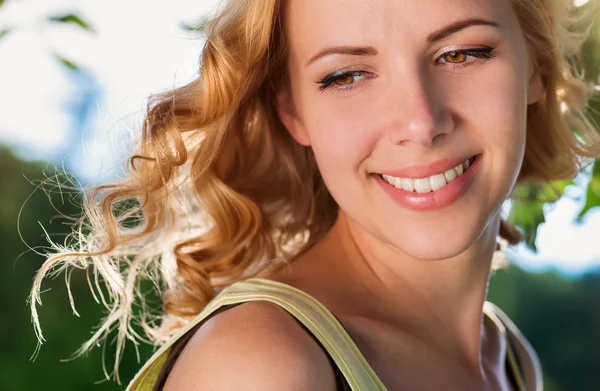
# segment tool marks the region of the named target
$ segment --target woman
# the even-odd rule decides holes
[[[583,114],[590,89],[570,65],[586,34],[575,34],[569,0],[419,0],[328,0],[234,0],[209,23],[199,80],[158,97],[150,104],[139,153],[131,158],[131,176],[121,184],[101,187],[87,199],[90,230],[79,252],[64,252],[50,259],[39,273],[32,296],[38,297],[40,281],[48,270],[65,261],[81,267],[92,265],[101,273],[114,298],[108,320],[82,351],[103,337],[115,322],[119,327],[118,363],[124,340],[136,334],[131,327],[132,305],[141,295],[135,284],[147,276],[161,283],[165,314],[159,327],[144,317],[145,332],[164,345],[130,384],[130,390],[527,390],[542,390],[540,364],[530,344],[500,309],[485,301],[498,236],[509,244],[519,243],[519,232],[502,219],[499,211],[516,184],[573,177],[600,149],[599,137]],[[139,203],[118,208],[121,199]]]

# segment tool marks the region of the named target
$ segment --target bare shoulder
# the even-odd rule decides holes
[[[256,301],[242,304],[215,315],[202,325],[187,344],[172,369],[163,391],[221,390],[301,390],[332,391],[336,389],[333,369],[325,353],[318,344],[289,313],[275,304],[264,301]]]
[[[495,313],[502,321],[508,330],[507,329],[509,337],[513,343],[515,351],[521,365],[527,387],[528,390],[539,391],[543,390],[541,364],[538,356],[531,344],[508,315],[501,310],[498,306],[492,304]]]

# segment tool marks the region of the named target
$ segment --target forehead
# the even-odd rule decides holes
[[[509,29],[514,26],[515,20],[510,0],[326,0],[287,0],[286,15],[288,35],[293,51],[303,52],[307,50],[314,51],[316,46],[321,47],[331,45],[358,44],[393,44],[405,40],[425,43],[428,34],[454,21],[469,18],[476,18],[494,21]]]

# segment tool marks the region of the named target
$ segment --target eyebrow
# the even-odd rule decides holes
[[[335,54],[345,55],[364,56],[374,56],[378,54],[378,51],[374,48],[370,46],[359,47],[355,46],[336,46],[332,47],[329,47],[322,50],[312,57],[307,63],[304,67],[307,67],[320,58]]]
[[[481,19],[475,19],[471,18],[454,22],[428,35],[427,40],[430,44],[431,43],[441,40],[459,31],[471,26],[480,25],[485,25],[498,28],[500,27],[498,23],[492,21]],[[327,47],[316,54],[309,60],[305,66],[305,68],[321,58],[335,54],[342,55],[365,56],[374,56],[378,54],[378,52],[374,47],[368,46],[333,46],[331,47]]]
[[[427,37],[427,41],[431,43],[441,40],[447,37],[452,34],[471,26],[478,25],[484,25],[491,26],[496,28],[500,27],[498,23],[492,21],[481,19],[472,18],[470,19],[460,20],[452,23],[449,25],[444,27],[439,30],[432,33]]]

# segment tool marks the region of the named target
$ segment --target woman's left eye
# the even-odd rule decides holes
[[[457,64],[459,67],[466,66],[469,57],[474,57],[480,59],[487,60],[496,56],[493,53],[494,48],[488,47],[482,47],[478,48],[469,49],[461,50],[457,50],[446,52],[439,56],[435,63],[439,63],[442,59],[444,63],[449,64]]]

